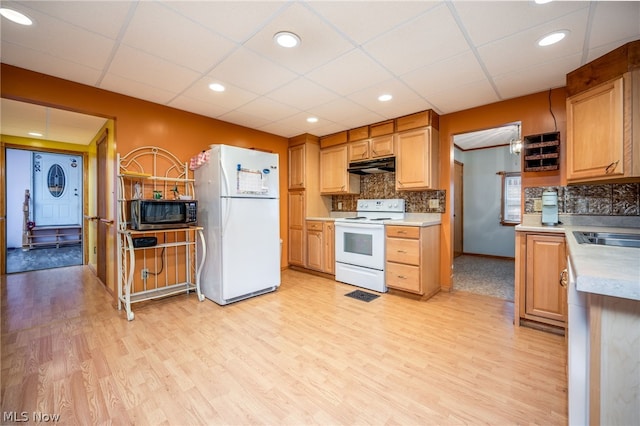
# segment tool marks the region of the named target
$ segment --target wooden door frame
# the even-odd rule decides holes
[[[461,193],[459,210],[460,212],[460,219],[456,218],[456,209],[455,200],[458,194],[454,194],[452,202],[454,203],[453,210],[454,221],[453,226],[453,249],[454,258],[456,257],[455,246],[456,246],[455,242],[457,237],[456,234],[456,221],[459,220],[461,230],[459,238],[460,238],[461,250],[460,255],[464,254],[464,200],[463,196],[464,192],[464,173],[462,172],[462,178],[460,184],[460,188],[455,188],[456,176],[456,166],[460,166],[463,172],[464,163],[454,159],[454,166],[453,170],[454,178],[454,191],[459,190]]]

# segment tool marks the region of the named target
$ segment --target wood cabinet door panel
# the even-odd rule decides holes
[[[588,180],[595,178],[611,178],[625,174],[623,158],[624,150],[623,77],[573,97],[567,100],[567,180],[572,181]]]
[[[335,242],[334,223],[329,221],[325,223],[324,236],[323,234],[325,251],[324,254],[324,272],[331,274],[335,274]]]
[[[305,145],[299,145],[289,148],[289,189],[305,189],[305,184],[306,169],[305,166]]]
[[[532,234],[527,236],[526,255],[527,259],[526,268],[526,280],[525,313],[532,316],[549,319],[555,321],[559,324],[564,324],[566,308],[566,298],[562,287],[559,282],[561,273],[566,267],[566,249],[564,236],[538,235]]]
[[[395,152],[395,135],[385,135],[370,140],[370,158],[377,158],[393,156]]]
[[[369,159],[370,155],[369,148],[369,140],[363,140],[361,141],[353,142],[349,143],[348,148],[348,158],[349,162],[361,161]]]
[[[307,231],[307,262],[306,267],[310,269],[321,271],[323,270],[323,238],[322,231]]]

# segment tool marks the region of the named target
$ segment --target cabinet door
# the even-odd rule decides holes
[[[294,191],[289,193],[289,238],[288,251],[289,263],[293,265],[305,266],[306,251],[304,235],[305,231],[304,227],[305,223],[305,195],[304,191]]]
[[[437,187],[438,170],[437,165],[437,151],[436,153],[437,144],[432,143],[431,128],[427,128],[398,134],[397,139],[396,170],[396,190],[408,190],[429,189]]]
[[[393,156],[395,151],[394,149],[395,135],[385,135],[370,140],[370,157],[373,158],[386,157]]]
[[[305,144],[300,145],[289,148],[289,189],[305,189],[305,178],[306,174],[305,165]]]
[[[363,140],[361,141],[353,142],[349,143],[348,148],[348,161],[350,162],[364,160],[368,159],[370,157],[369,146],[369,140]]]
[[[526,277],[525,314],[527,318],[549,323],[554,325],[563,326],[565,322],[566,304],[566,297],[560,282],[560,275],[566,267],[566,252],[564,236],[529,234],[527,238],[526,247]]]
[[[325,222],[324,231],[324,247],[325,249],[323,259],[324,257],[324,272],[331,274],[335,274],[335,242],[334,223],[329,221],[330,222]]]
[[[386,285],[390,288],[406,291],[419,294],[423,294],[422,292],[420,274],[420,266],[409,265],[391,262],[386,262]]]
[[[321,271],[323,270],[323,254],[324,250],[323,241],[323,233],[321,229],[320,231],[314,230],[307,230],[307,268],[316,270]]]
[[[359,193],[360,189],[360,180],[358,175],[350,175],[347,171],[348,166],[347,145],[336,146],[320,150],[320,192],[323,194],[334,194]]]
[[[624,174],[623,148],[624,142],[623,91],[623,78],[602,85],[570,98],[567,101],[567,181],[585,181],[597,179],[608,179]]]

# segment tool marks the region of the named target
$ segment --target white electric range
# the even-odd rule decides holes
[[[403,199],[362,199],[357,201],[357,211],[353,217],[338,218],[335,222],[335,280],[379,292],[387,292],[385,281],[385,242],[384,221],[389,220],[402,220],[405,216],[405,203]]]

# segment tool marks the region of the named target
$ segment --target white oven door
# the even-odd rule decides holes
[[[384,270],[384,253],[385,249],[384,234],[384,226],[381,224],[363,224],[336,222],[335,227],[335,250],[336,262],[344,263],[359,266],[380,270]]]

